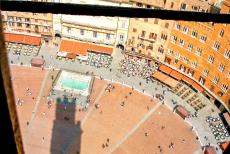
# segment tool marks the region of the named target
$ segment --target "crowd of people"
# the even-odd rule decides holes
[[[125,59],[121,60],[120,65],[120,72],[128,76],[129,77],[134,76],[132,77],[136,76],[140,77],[149,81],[150,79],[151,81],[151,77],[152,73],[156,70],[155,65],[148,62],[146,63],[141,61],[140,59],[136,58],[125,57]]]
[[[92,53],[88,53],[88,58],[86,64],[92,66],[99,68],[102,67],[108,68],[111,64],[112,60],[112,57],[109,55],[104,54]]]

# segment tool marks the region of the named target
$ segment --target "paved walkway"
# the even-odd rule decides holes
[[[33,121],[35,117],[38,110],[39,105],[41,101],[41,100],[44,90],[45,87],[48,79],[49,71],[47,71],[43,80],[42,85],[40,89],[40,90],[35,106],[33,112],[32,110],[32,115],[30,121],[29,119],[29,124],[26,135],[25,140],[26,145],[27,143],[27,139],[30,134],[30,132],[29,134],[31,128],[33,124]]]
[[[98,102],[104,93],[105,92],[105,88],[108,86],[106,84],[102,89],[101,91],[95,100],[94,104],[98,104]],[[94,109],[94,106],[92,106],[85,116],[81,123],[82,128],[83,127],[85,123],[86,120],[91,113]]]
[[[117,144],[110,149],[109,153],[112,153],[126,141],[139,127],[153,114],[158,108],[162,105],[161,102],[159,103],[154,107],[146,114],[145,115],[131,130],[127,132],[125,136],[118,142],[117,143]]]

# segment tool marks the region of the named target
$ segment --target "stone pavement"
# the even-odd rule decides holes
[[[149,96],[153,96],[156,94],[161,94],[164,90],[166,91],[164,100],[165,104],[172,110],[175,106],[172,101],[173,100],[177,101],[177,105],[182,105],[193,114],[195,111],[190,105],[186,103],[186,101],[177,96],[172,92],[167,90],[168,88],[164,85],[156,81],[146,83],[146,81],[137,77],[127,77],[126,75],[122,74],[118,71],[119,63],[123,57],[120,49],[114,49],[116,50],[113,54],[113,60],[111,65],[110,68],[99,68],[89,66],[84,63],[80,63],[79,61],[72,62],[63,60],[56,60],[56,54],[59,48],[55,46],[49,46],[42,44],[38,57],[43,57],[46,61],[46,68],[64,69],[69,70],[75,71],[83,73],[89,72],[96,76],[100,76],[104,79],[111,81],[111,82],[120,83],[126,86],[135,88],[136,90]],[[217,117],[220,111],[207,99],[203,95],[199,94],[199,98],[200,98],[206,102],[207,106],[200,110],[197,117],[192,117],[185,120],[194,127],[194,129],[199,137],[199,140],[202,146],[206,146],[206,145],[210,144],[216,147],[219,147],[212,133],[210,128],[205,124],[205,117],[212,115],[215,117]],[[31,56],[27,56],[21,55],[18,60],[18,56],[13,55],[12,52],[9,52],[9,61],[12,60],[14,64],[19,64],[23,61],[23,65],[30,65]],[[204,136],[208,136],[208,140],[204,140]],[[230,142],[230,137],[225,140]],[[216,152],[221,153],[221,151],[219,150]],[[111,68],[112,70],[110,73],[109,69]],[[141,86],[139,85],[140,81],[142,84]]]

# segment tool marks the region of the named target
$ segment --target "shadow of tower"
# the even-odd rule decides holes
[[[81,136],[81,132],[82,134],[80,122],[75,120],[76,113],[77,111],[76,106],[76,99],[70,99],[65,95],[64,94],[63,98],[57,98],[55,103],[56,109],[56,115],[53,126],[52,131],[51,144],[50,153],[53,154],[79,154],[80,152]]]

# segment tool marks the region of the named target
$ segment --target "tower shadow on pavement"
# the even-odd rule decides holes
[[[55,103],[56,109],[55,114],[56,114],[52,130],[51,144],[50,153],[53,154],[78,154],[80,153],[81,141],[81,135],[82,133],[80,121],[75,120],[77,110],[75,105],[77,105],[76,100],[67,98],[66,94],[63,96],[65,97],[61,98],[60,97],[56,99],[56,105]]]

